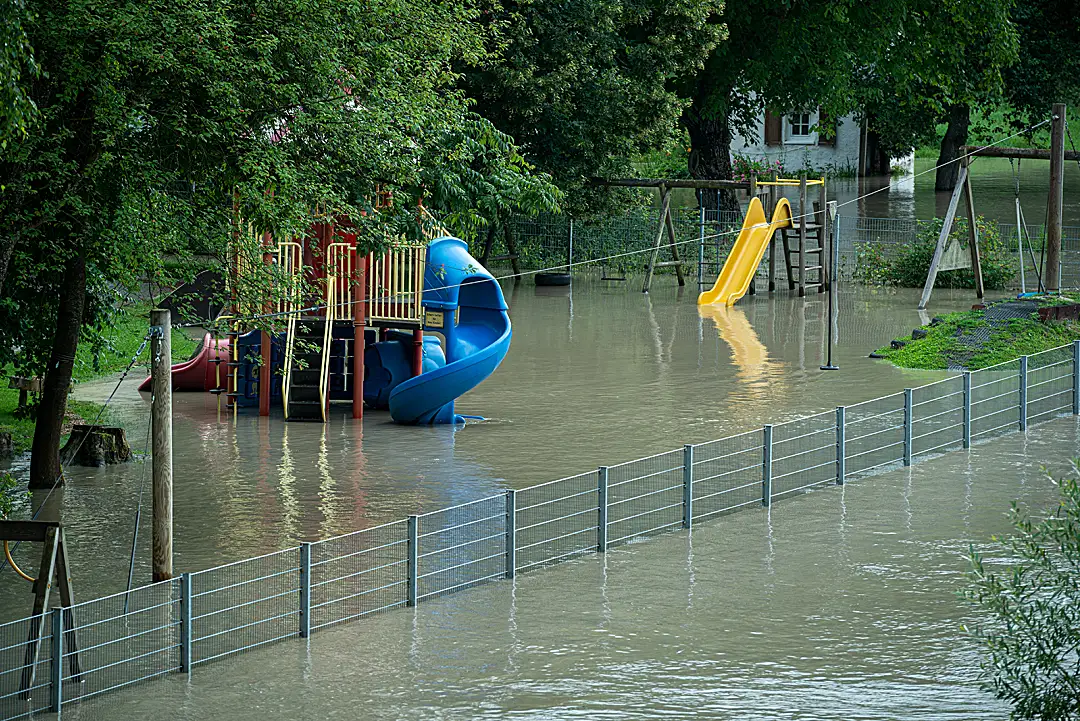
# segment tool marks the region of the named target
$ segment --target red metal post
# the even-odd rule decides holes
[[[270,412],[272,376],[271,361],[271,336],[267,331],[262,331],[260,348],[261,360],[261,368],[259,376],[259,416],[268,416]],[[273,257],[270,251],[271,236],[268,232],[263,234],[262,242],[263,246],[263,263],[268,266],[272,264]],[[272,301],[268,299],[263,310],[268,313],[273,311]]]
[[[417,376],[422,373],[423,355],[423,332],[420,328],[413,331],[413,338],[414,350],[412,367],[413,377]]]
[[[357,258],[357,286],[354,294],[353,313],[354,339],[352,415],[353,419],[361,419],[363,415],[363,393],[365,340],[366,312],[366,274],[368,258]]]

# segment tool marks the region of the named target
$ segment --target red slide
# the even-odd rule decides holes
[[[190,359],[172,366],[173,391],[207,391],[225,387],[226,369],[223,365],[229,361],[229,339],[214,340],[208,332]],[[148,378],[139,385],[138,391],[150,391],[151,378]]]

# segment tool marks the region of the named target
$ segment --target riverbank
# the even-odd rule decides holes
[[[1068,344],[1080,338],[1080,322],[1075,318],[1040,318],[1040,310],[1063,306],[1077,308],[1075,299],[1065,296],[1047,296],[1038,298],[1000,301],[980,308],[937,316],[931,322],[875,351],[872,357],[883,358],[902,368],[923,369],[958,369],[975,370]]]

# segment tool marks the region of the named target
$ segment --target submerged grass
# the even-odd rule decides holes
[[[1071,320],[1040,322],[1036,313],[1026,318],[1012,318],[992,323],[987,319],[984,309],[946,314],[920,330],[926,331],[926,336],[916,340],[911,335],[896,339],[902,346],[895,349],[891,344],[876,351],[875,355],[883,357],[899,367],[919,369],[937,369],[960,368],[975,370],[1068,344],[1080,338],[1080,322]],[[1043,305],[1060,305],[1068,301],[1055,297],[1039,301]]]
[[[79,343],[72,379],[77,383],[118,374],[126,368],[147,334],[149,323],[149,304],[135,304],[120,309],[112,324],[103,334],[99,344]],[[28,415],[18,412],[19,390],[0,386],[0,431],[11,433],[13,452],[20,453],[30,450],[35,424],[33,412]],[[69,398],[67,405],[67,424],[94,421],[101,409],[101,404]],[[181,330],[174,330],[171,338],[172,360],[176,363],[189,358],[198,344]],[[132,371],[132,375],[143,373],[149,360],[149,345],[146,345]],[[108,421],[108,412],[102,413],[102,421]]]

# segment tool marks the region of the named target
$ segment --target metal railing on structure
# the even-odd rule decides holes
[[[542,214],[535,217],[520,217],[513,220],[519,263],[525,269],[558,268],[570,257],[579,262],[603,258],[612,259],[600,265],[622,271],[643,270],[655,239],[658,210],[644,209],[596,220],[574,220],[562,215]],[[742,222],[742,214],[728,211],[702,211],[690,208],[676,208],[671,211],[676,236],[688,267],[693,266],[695,252],[702,277],[700,282],[711,284],[730,252]],[[841,274],[849,278],[856,273],[860,253],[872,248],[888,259],[899,249],[914,242],[931,227],[931,221],[897,218],[879,218],[841,215],[839,219],[839,249]],[[1080,287],[1080,226],[1063,227],[1062,251],[1062,287]],[[1036,287],[1036,270],[1042,262],[1040,255],[1046,231],[1042,225],[1029,225],[1025,228],[1023,261],[1029,290]],[[1013,255],[1021,252],[1016,224],[998,223],[998,236]],[[777,278],[786,280],[786,270],[782,261],[777,264]],[[507,253],[506,246],[495,244],[496,254]],[[762,262],[758,275],[766,276],[767,264]],[[1019,286],[1019,259],[1015,263]]]
[[[443,595],[644,537],[683,528],[737,510],[770,504],[805,492],[900,467],[1070,413],[1080,415],[1080,343],[1076,343],[846,407],[712,441],[696,444],[518,490],[514,490],[390,523],[213,568],[48,613],[43,645],[49,656],[35,659],[26,639],[38,616],[0,624],[0,720],[16,719],[169,673],[188,672],[199,664],[401,606],[411,606]]]
[[[368,260],[367,281],[367,315],[370,320],[401,321],[419,323],[423,313],[421,305],[425,271],[426,243],[415,244],[402,242],[394,245],[378,258],[372,257]]]

